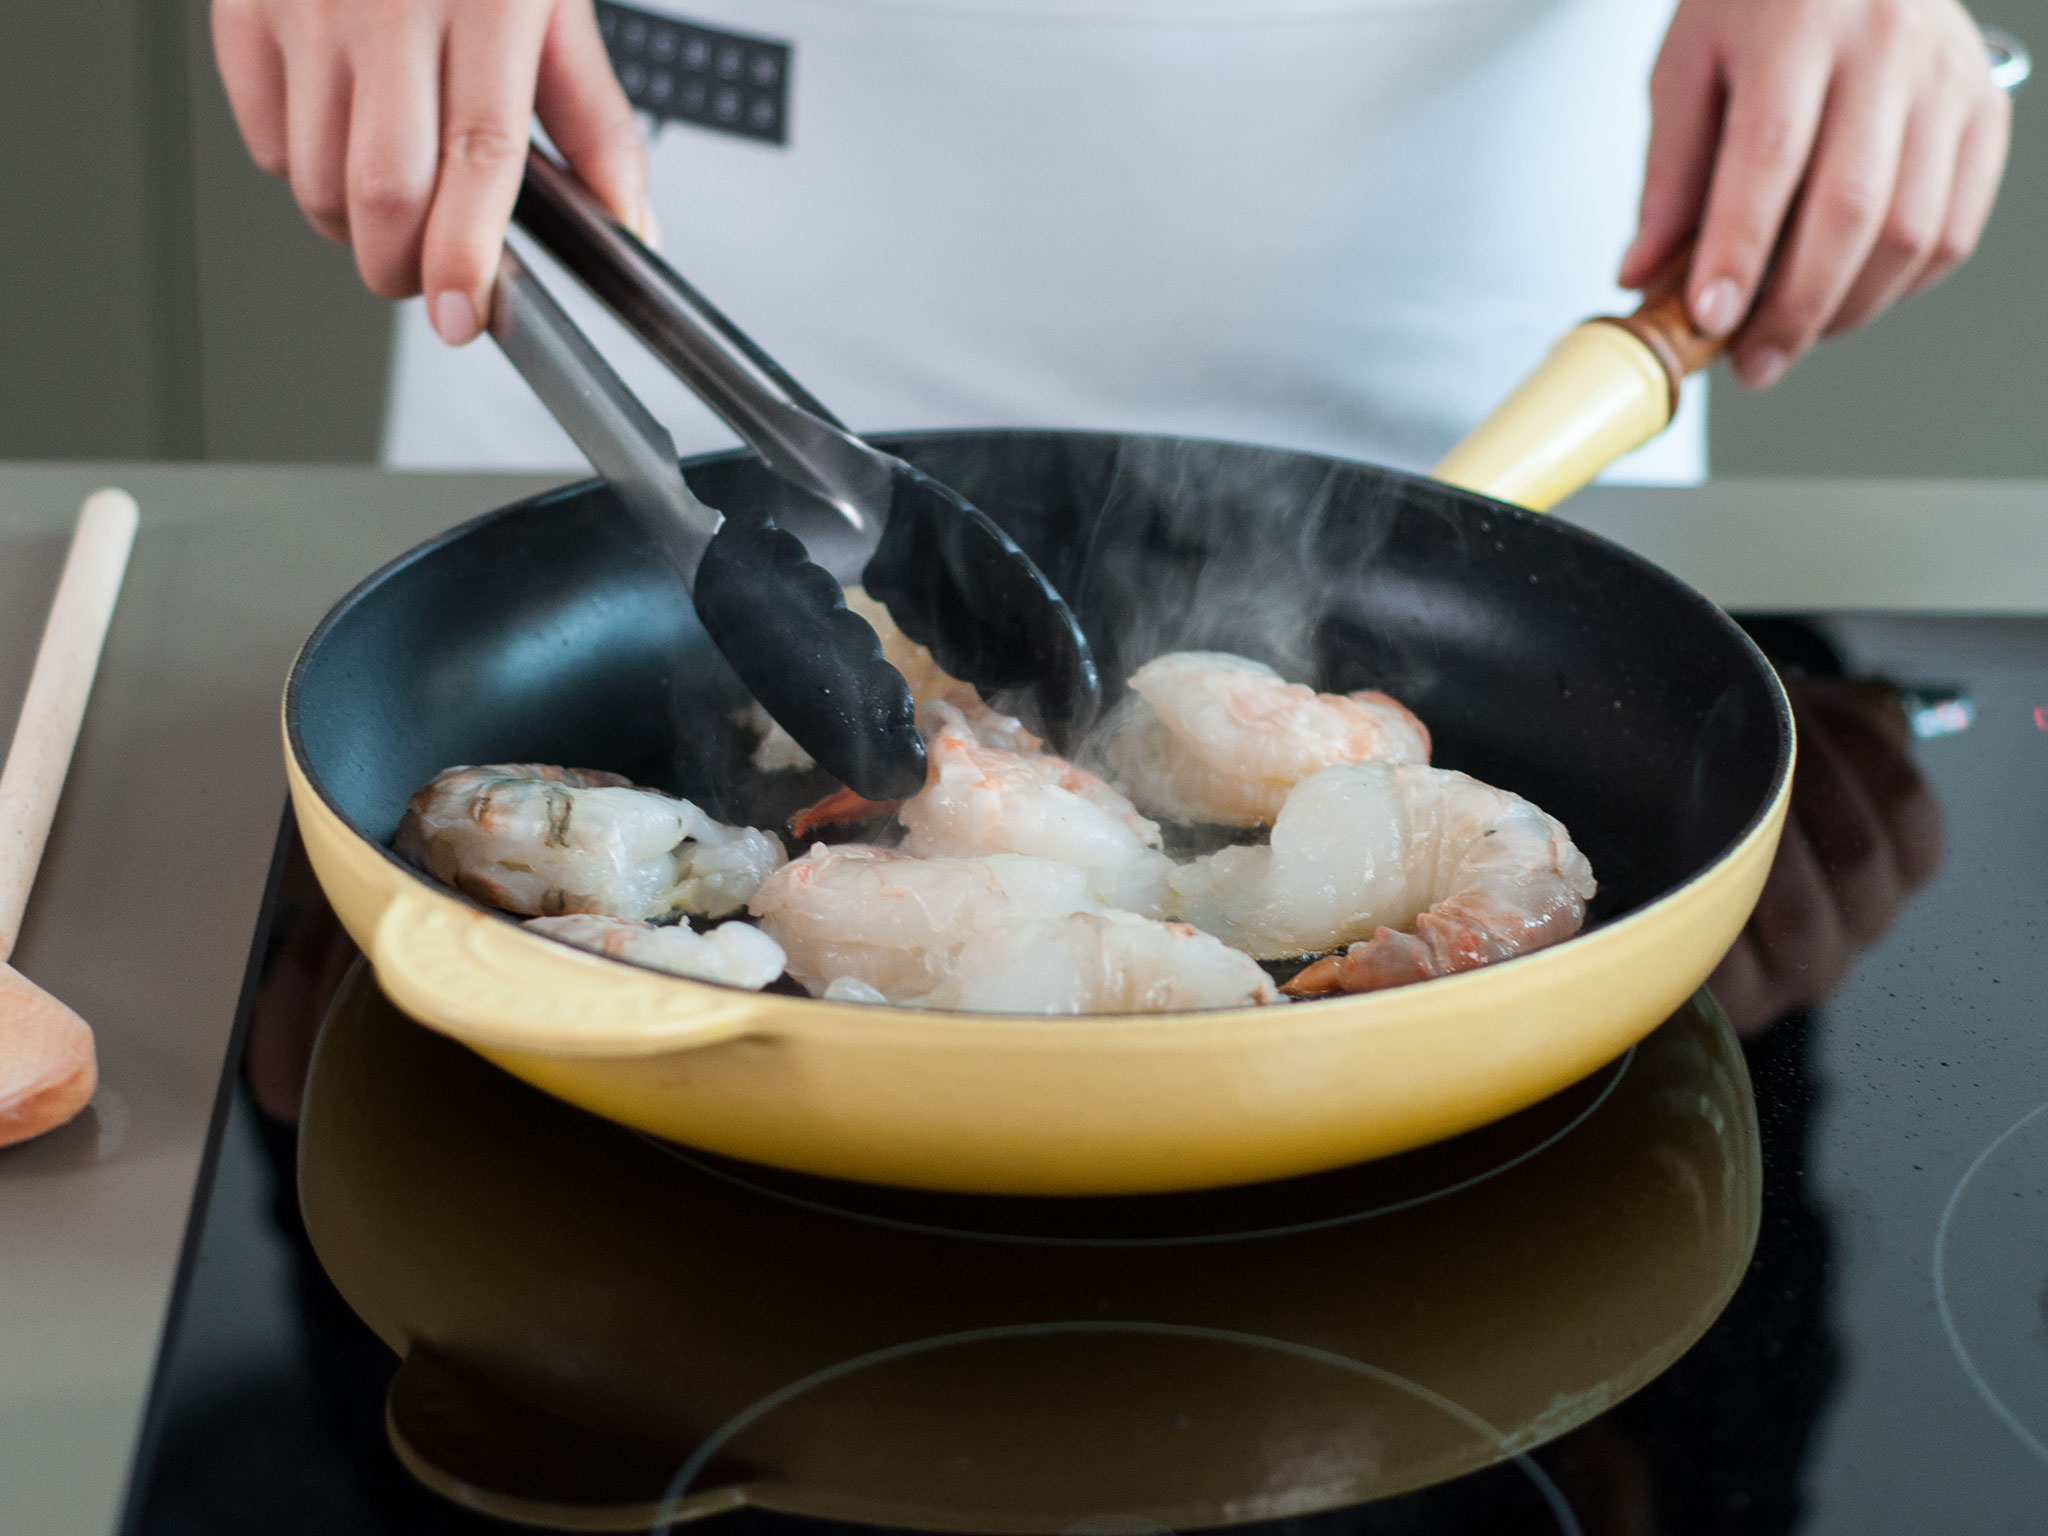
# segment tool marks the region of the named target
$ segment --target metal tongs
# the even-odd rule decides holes
[[[1091,722],[1101,691],[1089,646],[1071,610],[1032,560],[985,514],[943,484],[859,439],[655,254],[609,217],[566,169],[534,147],[514,217],[746,441],[777,476],[829,505],[844,521],[866,555],[861,581],[909,637],[927,646],[943,668],[988,693],[1023,687],[1047,736],[1065,746]],[[724,516],[703,505],[682,480],[672,441],[508,247],[502,264],[491,329],[500,346],[682,572],[704,625],[756,698],[819,762],[863,795],[879,799],[914,793],[925,771],[906,684],[880,656],[871,629],[844,608],[841,590],[795,536],[759,513]]]
[[[881,800],[913,795],[926,779],[925,754],[908,685],[883,656],[873,629],[846,608],[838,581],[810,560],[803,542],[765,518],[730,520],[698,500],[683,479],[672,440],[508,244],[501,255],[489,326],[494,339],[679,573],[707,632],[754,696],[820,764],[865,797]]]

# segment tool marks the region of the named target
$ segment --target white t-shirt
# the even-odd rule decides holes
[[[1647,78],[1671,0],[687,0],[686,19],[793,44],[785,146],[669,123],[653,142],[652,182],[667,255],[683,273],[856,430],[992,426],[1084,427],[1255,440],[1424,470],[1510,390],[1577,319],[1633,307],[1610,280],[1633,229],[1648,122]],[[394,467],[571,468],[582,458],[489,342],[445,349],[416,301],[401,308],[384,458]],[[731,444],[730,433],[558,270],[541,263],[554,290],[689,453]],[[1699,389],[1672,429],[1617,467],[1619,478],[1684,482],[1704,475],[1704,414]]]

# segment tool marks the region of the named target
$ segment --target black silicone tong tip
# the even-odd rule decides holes
[[[905,635],[929,648],[942,669],[989,694],[1026,685],[1039,718],[1035,723],[1059,751],[1070,751],[1098,713],[1101,699],[1100,681],[1088,643],[1071,609],[1030,557],[985,514],[951,489],[905,464],[895,469],[892,502],[880,541],[862,576],[866,590],[885,605]]]
[[[764,517],[729,516],[706,548],[696,572],[694,596],[700,620],[754,697],[826,770],[871,801],[902,799],[917,794],[926,781],[926,751],[915,726],[913,697],[902,675],[884,659],[873,628],[845,607],[843,593],[831,575],[810,560],[802,541]]]

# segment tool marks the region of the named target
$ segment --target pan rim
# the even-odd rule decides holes
[[[1584,960],[1587,945],[1624,946],[1631,934],[1723,870],[1769,829],[1789,797],[1797,745],[1789,699],[1775,669],[1752,639],[1723,609],[1657,563],[1574,523],[1387,466],[1302,450],[1190,436],[1039,427],[967,428],[870,434],[870,440],[887,450],[949,440],[1059,437],[1064,439],[1235,447],[1370,470],[1437,496],[1478,504],[1517,523],[1541,523],[1665,584],[1745,652],[1770,684],[1771,716],[1777,739],[1771,778],[1757,808],[1720,850],[1653,899],[1553,946],[1429,981],[1430,996],[1450,1000],[1443,988],[1456,984],[1469,989],[1506,969],[1540,965],[1569,950]],[[357,582],[329,609],[294,655],[283,696],[284,733],[299,774],[324,808],[357,840],[424,892],[507,924],[530,940],[581,954],[590,952],[526,928],[519,916],[489,907],[427,876],[364,832],[326,789],[303,740],[300,709],[307,659],[374,589],[446,546],[493,522],[588,495],[606,482],[595,475],[553,487],[463,520],[387,561]],[[1274,1009],[1257,1005],[1160,1013],[1056,1015],[909,1008],[896,1005],[857,1004],[765,991],[668,972],[620,957],[599,956],[680,985],[707,989],[715,997],[742,996],[806,1006],[798,1017],[821,1022],[840,1009],[853,1009],[872,1026],[895,1021],[911,1027],[942,1019],[984,1029],[1021,1026],[1051,1042],[1069,1028],[1099,1036],[1106,1022],[1120,1035],[1168,1030],[1184,1035],[1200,1024],[1226,1025],[1274,1017]],[[1351,1003],[1343,1013],[1357,1027],[1356,1005],[1415,992],[1414,985],[1294,1001],[1285,1012],[1292,1018],[1303,1003]],[[750,450],[734,449],[685,458],[684,470],[758,458]],[[1321,1009],[1334,1022],[1340,1010]]]

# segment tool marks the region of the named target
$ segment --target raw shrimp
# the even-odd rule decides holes
[[[918,858],[864,844],[817,845],[764,880],[749,906],[764,931],[784,948],[789,973],[814,995],[844,977],[865,984],[893,1002],[928,994],[946,978],[959,954],[976,935],[995,927],[1063,916],[1091,906],[1087,876],[1078,868],[1046,859],[1004,853],[982,858]]]
[[[1346,955],[1317,961],[1287,985],[1292,994],[1366,990],[1463,970],[1560,941],[1578,931],[1596,886],[1589,864],[1560,823],[1521,797],[1456,772],[1411,764],[1369,763],[1331,767],[1308,777],[1289,794],[1266,847],[1231,847],[1175,870],[1173,912],[1256,957],[1277,958],[1351,946]]]
[[[524,926],[580,948],[672,973],[757,990],[775,981],[786,968],[785,956],[774,940],[750,924],[730,920],[699,934],[686,924],[655,926],[641,921],[591,914],[531,918]]]
[[[928,747],[928,778],[925,788],[908,801],[870,801],[845,788],[828,795],[792,818],[791,831],[800,839],[821,826],[861,821],[894,814],[908,831],[902,849],[917,856],[969,856],[1006,852],[1060,860],[1087,869],[1096,900],[1154,917],[1162,913],[1172,863],[1160,850],[1160,829],[1104,780],[1060,757],[1037,750],[1013,750],[994,743],[1011,738],[999,726],[1010,719],[986,710],[979,718],[940,701],[919,707],[918,720]]]
[[[977,936],[961,951],[949,976],[914,1006],[970,1011],[1056,1015],[1150,1013],[1282,1003],[1286,1000],[1255,960],[1186,924],[1161,922],[1118,911],[1076,913],[1062,918],[999,926]]]
[[[585,913],[653,920],[683,913],[717,918],[744,906],[764,877],[787,860],[779,839],[761,830],[724,826],[687,801],[633,785],[617,774],[536,764],[507,764],[447,769],[412,797],[394,843],[397,853],[436,878],[487,904],[527,916]]]
[[[1050,753],[1013,751],[983,744],[973,724],[950,706],[936,703],[919,714],[926,727],[929,773],[925,789],[902,805],[897,815],[907,832],[902,851],[917,856],[969,856],[1010,852],[1057,860],[1086,870],[1094,898],[1104,904],[1155,917],[1163,913],[1173,863],[1160,850],[1160,830],[1103,780]]]
[[[1024,728],[1024,724],[1010,715],[1002,715],[978,701],[968,710],[940,699],[918,707],[918,730],[929,748],[939,731],[948,731],[993,751],[1032,754],[1044,749],[1044,742]],[[847,788],[838,788],[787,819],[791,835],[806,839],[821,827],[834,827],[896,814],[904,801],[873,801]],[[1081,780],[1107,791],[1120,814],[1137,815],[1137,809],[1096,776],[1073,770]],[[769,750],[765,738],[759,752]]]
[[[1252,826],[1272,824],[1290,788],[1311,774],[1334,764],[1370,761],[1427,763],[1430,747],[1428,731],[1406,707],[1383,693],[1324,694],[1284,680],[1271,668],[1243,657],[1217,652],[1175,652],[1151,659],[1134,674],[1105,753],[1112,778],[1150,813],[1176,822]]]

